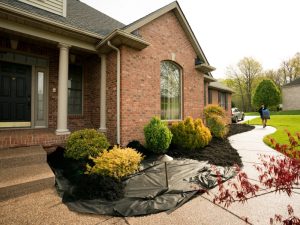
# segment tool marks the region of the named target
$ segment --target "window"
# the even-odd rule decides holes
[[[212,104],[212,90],[208,89],[208,104]]]
[[[175,64],[169,61],[162,61],[161,64],[160,68],[161,72],[160,76],[161,80],[160,84],[161,88],[161,119],[164,120],[177,120],[181,119],[182,115],[181,110],[182,105],[181,94],[181,71],[179,67]]]
[[[228,108],[227,95],[225,92],[219,92],[219,105],[225,109],[226,109]]]
[[[74,65],[70,65],[69,68],[68,87],[68,114],[82,114],[82,67],[80,66]]]

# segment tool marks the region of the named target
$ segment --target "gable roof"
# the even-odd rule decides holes
[[[300,77],[298,78],[297,78],[293,81],[289,83],[282,86],[283,87],[295,86],[299,85],[300,87]]]
[[[210,82],[208,86],[209,89],[215,89],[227,92],[233,93],[234,91],[230,88],[223,84],[219,82]]]
[[[126,32],[130,33],[145,25],[155,19],[161,16],[170,11],[174,12],[181,25],[188,37],[197,55],[203,62],[209,66],[209,65],[208,61],[203,52],[192,30],[179,5],[177,1],[175,1],[171,3],[147,15],[122,28]]]
[[[78,0],[67,0],[67,16],[65,17],[58,15],[16,0],[0,0],[0,4],[4,6],[6,5],[18,10],[29,12],[32,14],[66,26],[74,27],[78,29],[94,33],[103,36],[107,35],[116,29],[124,27],[124,24],[89,6],[83,3]]]

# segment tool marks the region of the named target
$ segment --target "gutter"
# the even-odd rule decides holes
[[[113,45],[112,45],[110,41],[107,41],[107,45],[116,51],[117,51],[117,144],[120,145],[120,50],[116,47]]]

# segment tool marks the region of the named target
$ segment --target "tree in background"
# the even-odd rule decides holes
[[[282,85],[286,84],[291,82],[297,78],[300,77],[300,52],[296,53],[294,57],[288,60],[283,61],[278,71],[278,76],[280,76],[282,81],[281,84]]]
[[[283,80],[278,70],[277,71],[272,69],[268,70],[266,70],[263,77],[269,79],[273,81],[279,90],[281,90],[281,86],[283,85]]]
[[[258,107],[263,103],[269,107],[276,106],[280,103],[280,92],[272,80],[263,80],[257,87],[253,96],[253,105],[257,107]]]
[[[247,112],[248,111],[252,111],[252,105],[251,107],[252,97],[252,92],[254,89],[254,82],[256,78],[260,75],[262,71],[262,67],[260,63],[254,59],[250,57],[245,57],[238,63],[238,67],[240,71],[242,77],[245,83],[246,87],[246,95],[248,102]]]
[[[269,79],[273,81],[277,87],[280,93],[282,85],[286,84],[300,77],[300,53],[298,52],[291,58],[282,62],[280,69],[272,69],[264,71],[260,63],[254,59],[249,57],[242,58],[237,65],[228,67],[226,74],[227,78],[221,82],[233,89],[235,93],[232,95],[232,99],[236,104],[236,106],[240,108],[244,111],[250,111],[253,109],[252,100],[254,92],[256,88],[261,81],[265,79]]]
[[[260,63],[254,59],[250,57],[246,57],[241,60],[238,63],[236,68],[232,67],[227,68],[227,75],[231,81],[232,86],[229,86],[232,88],[237,92],[241,99],[242,105],[242,110],[245,111],[251,111],[252,109],[252,104],[251,106],[252,98],[252,93],[255,88],[255,80],[260,76],[262,71],[262,67]]]

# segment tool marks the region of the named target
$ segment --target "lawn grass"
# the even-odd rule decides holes
[[[300,115],[300,110],[290,110],[288,111],[272,111],[270,112],[272,116],[273,115]],[[259,116],[259,113],[257,112],[245,112],[245,115],[248,116]]]
[[[275,133],[268,135],[263,139],[266,144],[270,146],[271,146],[271,144],[269,140],[269,137],[273,137],[276,141],[277,142],[281,144],[285,144],[289,143],[288,137],[285,131],[285,129],[289,130],[294,136],[296,132],[300,132],[300,110],[298,114],[299,115],[273,115],[271,112],[271,118],[272,119],[268,120],[267,125],[273,126],[277,129]],[[248,122],[248,124],[257,125],[261,125],[261,120],[260,118],[256,118]]]

